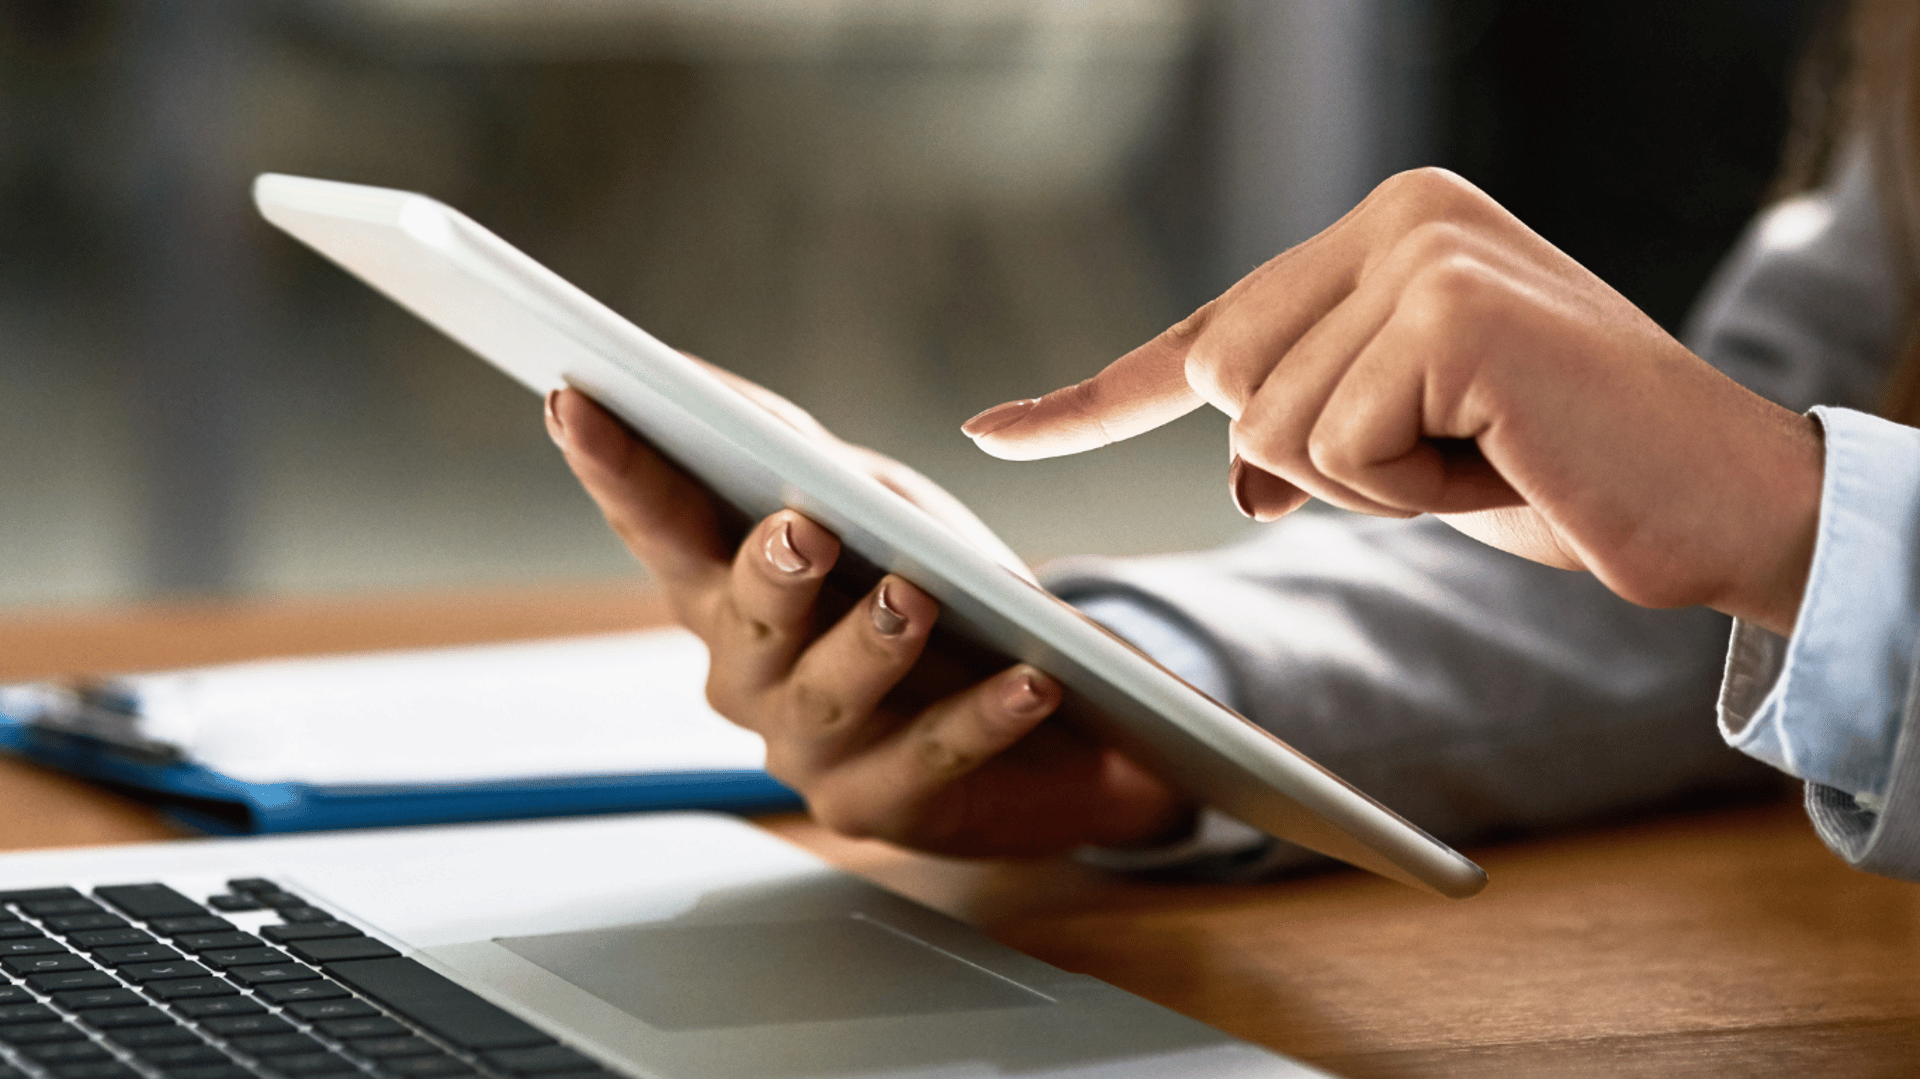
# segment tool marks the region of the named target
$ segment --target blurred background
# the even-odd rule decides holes
[[[1795,51],[1831,14],[1823,0],[152,0],[0,0],[0,606],[102,603],[155,598],[486,586],[637,573],[546,442],[537,399],[254,217],[246,188],[255,172],[274,170],[422,190],[457,206],[665,340],[771,385],[844,434],[902,458],[953,489],[1024,554],[1136,553],[1216,544],[1243,531],[1226,497],[1224,421],[1209,413],[1082,459],[1013,465],[980,456],[956,430],[976,410],[1080,379],[1341,214],[1391,171],[1427,163],[1456,168],[1673,328],[1775,173]]]

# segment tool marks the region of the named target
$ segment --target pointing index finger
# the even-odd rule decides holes
[[[1185,359],[1209,308],[1204,309],[1117,360],[1091,378],[1032,400],[1010,402],[988,410],[969,420],[962,429],[985,452],[1006,460],[1031,460],[1083,452],[1136,436],[1180,417],[1205,403],[1187,382]]]

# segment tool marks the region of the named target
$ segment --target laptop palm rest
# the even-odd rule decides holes
[[[707,1030],[802,1022],[837,1021],[1035,1006],[1052,1000],[867,916],[848,917],[754,924],[696,925],[648,925],[497,939],[499,945],[654,1028],[671,1031]]]

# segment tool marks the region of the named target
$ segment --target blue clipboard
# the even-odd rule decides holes
[[[89,729],[45,722],[44,717],[0,711],[0,749],[153,804],[188,827],[215,834],[239,835],[466,822],[656,810],[704,809],[737,812],[767,812],[799,808],[800,798],[763,771],[750,769],[540,777],[486,782],[336,786],[293,782],[263,783],[238,780],[183,757],[171,747],[124,737],[96,723]]]

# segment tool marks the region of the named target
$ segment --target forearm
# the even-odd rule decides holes
[[[1252,544],[1207,555],[1066,564],[1054,568],[1049,581],[1068,598],[1119,597],[1165,612],[1216,660],[1225,702],[1437,836],[1454,841],[1515,829],[1561,825],[1694,792],[1767,783],[1766,773],[1726,750],[1708,721],[1726,639],[1726,620],[1708,611],[1652,612],[1626,604],[1583,575],[1547,569],[1482,547],[1436,522],[1383,522],[1317,515],[1278,525]]]

